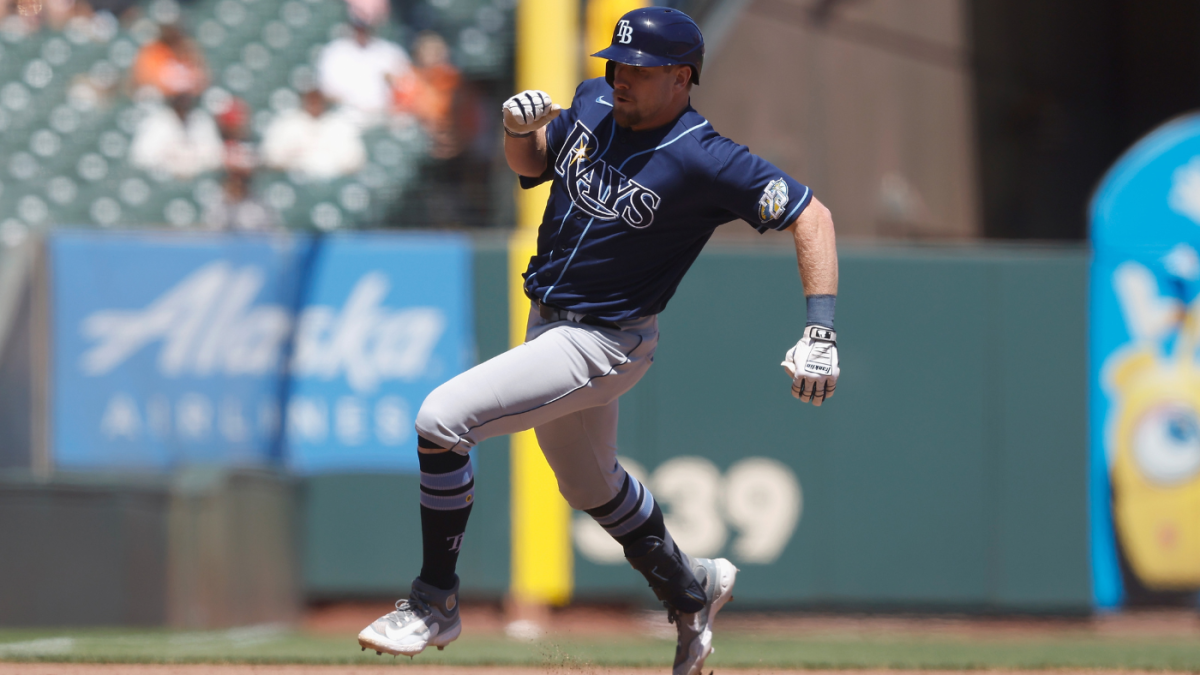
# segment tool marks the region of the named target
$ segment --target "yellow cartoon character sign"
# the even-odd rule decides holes
[[[1089,204],[1091,252],[1089,315],[1089,374],[1090,434],[1088,460],[1089,542],[1094,603],[1101,610],[1140,605],[1196,605],[1200,588],[1200,370],[1196,356],[1200,338],[1200,113],[1190,113],[1166,122],[1129,148],[1106,173]]]
[[[1113,374],[1113,383],[1121,390],[1120,407],[1112,439],[1114,454],[1111,469],[1114,517],[1120,543],[1132,570],[1149,589],[1200,588],[1200,373],[1191,357],[1182,354],[1168,360],[1142,351],[1126,356]]]
[[[1107,437],[1114,523],[1119,544],[1130,571],[1150,591],[1176,591],[1200,589],[1200,369],[1195,360],[1200,332],[1200,307],[1184,313],[1182,303],[1159,297],[1148,297],[1148,284],[1154,283],[1148,269],[1131,262],[1116,273],[1118,295],[1135,302],[1141,315],[1127,317],[1160,335],[1174,333],[1174,339],[1136,341],[1112,354],[1105,364],[1106,382],[1111,404]]]

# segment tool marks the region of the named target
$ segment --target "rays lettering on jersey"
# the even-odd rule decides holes
[[[657,194],[629,178],[601,159],[591,159],[598,151],[598,138],[581,121],[577,121],[566,141],[555,165],[556,173],[562,177],[570,197],[577,209],[601,221],[622,220],[631,227],[641,229],[651,225],[661,200]]]

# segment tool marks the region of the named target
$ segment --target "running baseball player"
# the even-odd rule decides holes
[[[700,81],[704,44],[698,25],[680,11],[651,6],[629,12],[616,24],[611,46],[593,55],[607,60],[606,77],[582,82],[566,111],[540,91],[524,91],[503,103],[506,159],[525,189],[552,180],[551,194],[538,233],[537,251],[524,274],[524,289],[531,301],[526,342],[444,383],[424,401],[417,418],[424,563],[407,599],[359,633],[362,648],[413,656],[431,645],[442,648],[460,635],[456,565],[473,499],[473,474],[468,452],[483,439],[533,428],[567,503],[591,516],[622,545],[630,565],[644,576],[679,631],[673,675],[697,675],[711,651],[715,615],[731,597],[738,569],[726,559],[691,558],[675,545],[652,493],[619,464],[616,449],[618,401],[650,368],[658,341],[657,317],[717,226],[740,217],[758,230],[792,231],[807,302],[807,325],[799,342],[786,353],[783,363],[795,398],[818,405],[833,395],[839,372],[834,325],[837,261],[832,219],[810,189],[714,130],[690,105],[690,89]]]

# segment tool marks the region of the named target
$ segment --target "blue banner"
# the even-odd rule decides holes
[[[413,419],[423,399],[438,385],[469,367],[473,359],[470,249],[463,238],[439,236],[358,235],[331,239],[315,255],[306,305],[299,319],[292,381],[287,404],[288,465],[300,473],[343,471],[418,471]]]
[[[469,366],[472,356],[470,252],[465,238],[448,236],[361,234],[314,239],[306,237],[182,236],[63,232],[50,236],[52,344],[51,434],[55,465],[66,470],[115,469],[162,471],[184,464],[262,465],[283,461],[297,471],[415,471],[413,417],[422,399],[438,384]]]
[[[1200,116],[1188,116],[1166,124],[1139,142],[1118,161],[1102,182],[1091,207],[1093,249],[1090,319],[1091,394],[1089,475],[1093,588],[1097,607],[1107,610],[1129,604],[1177,603],[1200,591],[1200,370],[1195,366],[1200,328],[1200,173]]]

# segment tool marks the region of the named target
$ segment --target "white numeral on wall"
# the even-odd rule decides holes
[[[721,554],[729,542],[727,555],[742,563],[768,564],[778,559],[794,533],[802,512],[802,490],[794,472],[778,460],[761,457],[747,457],[733,464],[724,476],[712,462],[702,457],[682,456],[667,461],[649,475],[637,462],[624,458],[620,460],[626,470],[650,489],[663,510],[668,530],[684,551],[693,556],[712,557]],[[616,564],[624,562],[622,547],[586,514],[576,514],[573,530],[575,543],[584,558],[600,564]],[[738,532],[728,543],[730,527]]]
[[[802,495],[799,483],[790,469],[777,460],[760,457],[750,457],[737,461],[727,472],[725,482],[725,509],[727,520],[741,532],[732,547],[733,556],[740,561],[767,564],[777,559],[790,539],[802,512]]]

